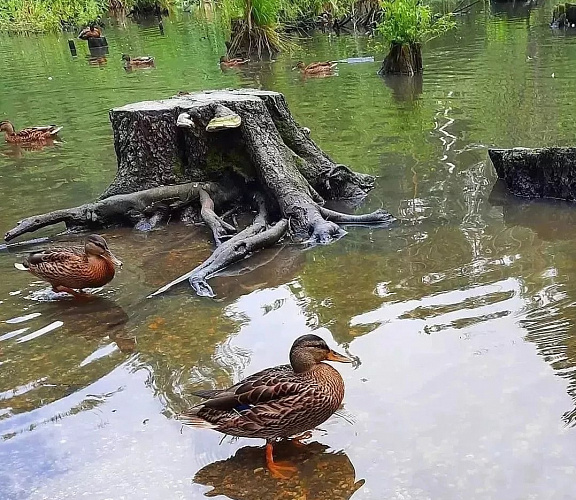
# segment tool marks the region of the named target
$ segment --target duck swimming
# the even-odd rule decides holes
[[[313,63],[306,65],[300,60],[293,69],[299,69],[302,74],[313,75],[326,75],[331,74],[333,70],[337,67],[337,63],[328,61],[326,62],[321,62]]]
[[[19,131],[15,131],[14,125],[9,121],[0,121],[0,132],[4,132],[6,142],[19,144],[41,143],[45,143],[53,141],[55,137],[62,128],[55,125],[41,126],[31,127],[25,128]]]
[[[88,237],[84,247],[77,247],[55,248],[31,254],[20,264],[14,264],[17,269],[26,271],[50,283],[54,292],[66,292],[75,296],[83,295],[83,288],[95,288],[103,286],[111,281],[115,275],[115,269],[122,266],[122,262],[115,257],[109,249],[106,241],[102,236],[93,234]]]
[[[123,54],[122,59],[124,62],[124,67],[128,69],[135,67],[150,67],[154,66],[154,57],[148,56],[135,57],[133,58],[127,54]]]
[[[352,360],[330,349],[323,339],[312,333],[297,338],[290,349],[290,364],[269,368],[254,374],[227,389],[198,391],[194,394],[207,400],[194,406],[179,416],[184,424],[196,427],[213,429],[226,434],[240,437],[261,438],[266,440],[266,461],[268,469],[274,477],[284,479],[297,469],[291,465],[273,461],[273,443],[279,439],[292,437],[310,431],[328,419],[341,405],[344,394],[344,382],[339,372],[322,361],[332,361],[348,363]],[[304,438],[296,436],[295,440]]]

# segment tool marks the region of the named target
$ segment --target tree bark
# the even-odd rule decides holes
[[[503,179],[508,189],[515,195],[530,198],[554,198],[572,201],[576,200],[576,148],[553,147],[536,149],[524,148],[502,149],[489,149],[489,156],[494,166],[499,178]]]
[[[230,201],[238,194],[228,188],[224,189],[214,183],[187,183],[170,186],[161,186],[133,193],[112,196],[102,200],[67,209],[58,210],[26,218],[18,222],[16,226],[5,234],[5,240],[9,241],[23,234],[35,231],[46,226],[64,222],[69,230],[79,228],[92,229],[122,224],[135,225],[144,219],[153,217],[158,210],[182,210],[195,202],[199,201],[201,190],[212,195],[219,205]]]

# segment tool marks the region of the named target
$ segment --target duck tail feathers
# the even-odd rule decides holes
[[[28,271],[28,268],[24,265],[20,263],[14,263],[14,267],[19,270],[26,271]]]
[[[184,424],[192,427],[199,428],[212,429],[216,429],[217,426],[199,417],[192,412],[188,413],[183,413],[178,415],[177,418]]]

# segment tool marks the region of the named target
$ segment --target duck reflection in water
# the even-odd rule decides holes
[[[264,473],[261,467],[263,451],[262,447],[244,447],[238,450],[236,454],[227,460],[211,463],[197,472],[193,482],[214,488],[205,494],[208,498],[221,495],[234,500],[268,499],[273,500],[290,497],[310,500],[314,499],[347,500],[364,485],[364,479],[356,481],[354,466],[344,452],[328,452],[326,445],[317,442],[313,442],[304,446],[299,446],[289,441],[285,441],[274,446],[277,457],[294,459],[299,463],[298,474],[281,482]]]
[[[87,339],[108,337],[117,344],[119,350],[125,354],[132,354],[136,347],[136,340],[126,332],[125,326],[130,318],[123,308],[110,299],[94,295],[90,301],[56,301],[48,303],[42,317],[64,321],[65,325],[71,325],[71,333],[77,334]]]

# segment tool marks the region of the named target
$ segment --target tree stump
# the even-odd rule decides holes
[[[417,43],[402,43],[392,42],[388,55],[385,58],[379,71],[380,75],[396,74],[397,75],[407,75],[411,76],[422,73],[423,66],[422,63],[422,53],[421,44]]]
[[[382,209],[366,215],[349,215],[327,209],[323,205],[325,199],[345,199],[358,202],[373,187],[374,177],[354,172],[347,167],[336,163],[310,139],[308,130],[299,126],[293,118],[282,95],[276,92],[248,89],[182,93],[170,99],[132,104],[111,110],[110,115],[118,164],[116,177],[97,202],[70,209],[57,211],[25,219],[5,235],[6,240],[47,225],[63,221],[69,228],[100,227],[116,224],[129,224],[146,230],[165,220],[203,221],[212,231],[217,248],[209,259],[193,271],[185,274],[157,292],[162,292],[186,278],[200,295],[214,295],[206,280],[221,269],[261,248],[275,244],[289,231],[293,236],[314,243],[327,244],[343,235],[339,224],[389,223],[394,219]],[[238,210],[257,209],[258,215],[251,226],[234,235],[237,229],[216,213],[231,206]]]
[[[507,188],[515,195],[530,198],[552,198],[576,201],[576,148],[553,147],[536,149],[524,148],[502,149],[489,149],[489,156],[494,166],[499,178],[504,180]]]

